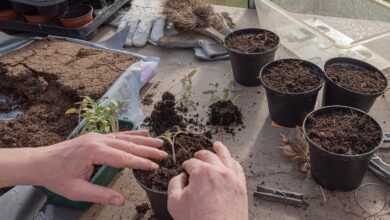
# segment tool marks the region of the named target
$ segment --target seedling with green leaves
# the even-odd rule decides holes
[[[119,131],[118,114],[120,107],[120,103],[114,100],[105,100],[104,102],[100,102],[96,101],[89,97],[84,97],[82,101],[76,104],[80,105],[79,109],[76,108],[72,108],[67,111],[66,114],[79,114],[79,122],[81,119],[85,120],[85,125],[80,133],[83,134],[91,132],[102,133],[108,133],[115,132]]]

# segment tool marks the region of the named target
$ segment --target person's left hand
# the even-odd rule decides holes
[[[64,196],[69,199],[79,201],[84,201],[104,204],[121,205],[124,203],[124,197],[119,193],[111,189],[93,184],[89,182],[94,170],[94,165],[107,165],[118,168],[130,168],[146,170],[158,169],[158,165],[147,158],[160,160],[167,157],[167,153],[157,149],[163,142],[158,139],[148,137],[148,131],[132,131],[106,135],[98,134],[87,134],[74,139],[57,144],[52,146],[32,149],[32,155],[31,174],[37,178],[31,179],[31,184],[45,187],[52,191]]]

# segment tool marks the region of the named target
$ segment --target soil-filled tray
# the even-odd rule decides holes
[[[131,65],[139,60],[138,57],[90,48],[73,43],[57,40],[41,40],[0,58],[0,83],[1,91],[6,98],[4,107],[0,109],[0,113],[7,113],[17,110],[21,112],[18,118],[0,124],[0,148],[13,147],[34,147],[45,146],[60,142],[75,128],[78,122],[78,116],[65,115],[66,110],[70,108],[74,103],[80,101],[82,96],[89,96],[96,99],[101,97],[118,77]]]
[[[46,39],[36,39],[13,49],[0,59],[0,141],[0,147],[36,147],[50,145],[78,135],[83,123],[77,126],[79,121],[78,116],[65,114],[66,111],[85,96],[97,99],[103,96],[110,99],[122,100],[135,103],[134,97],[138,96],[138,90],[152,76],[150,71],[147,71],[158,63],[154,58],[150,58],[122,51],[109,50],[92,43],[70,39],[48,38]],[[96,184],[107,185],[120,170],[104,166],[97,170],[91,181]],[[48,202],[60,205],[83,209],[89,207],[89,203],[76,202],[68,200],[60,196],[45,190],[48,196]],[[121,121],[120,125],[129,129],[133,129],[135,125],[132,120],[138,120],[137,117],[128,117],[128,114],[137,115],[136,111],[127,109],[119,116],[130,121]],[[129,94],[130,87],[134,89],[133,93]]]
[[[112,4],[105,7],[101,9],[95,11],[95,16],[92,22],[80,28],[72,29],[74,28],[65,28],[57,21],[47,24],[33,24],[25,22],[22,16],[18,16],[17,20],[9,21],[0,21],[0,30],[9,31],[16,31],[27,32],[42,36],[53,35],[69,37],[83,39],[88,39],[91,35],[97,28],[103,24],[121,8],[130,1],[128,0],[115,0]]]

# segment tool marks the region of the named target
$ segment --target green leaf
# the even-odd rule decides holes
[[[65,113],[66,114],[75,114],[79,113],[79,110],[76,108],[72,108],[68,109]]]

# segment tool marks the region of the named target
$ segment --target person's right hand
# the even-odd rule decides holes
[[[170,181],[168,189],[168,208],[170,213],[175,220],[248,220],[248,203],[245,174],[240,164],[232,158],[228,150],[223,144],[218,142],[214,144],[215,154],[210,151],[203,150],[196,153],[194,158],[183,163],[183,167],[189,175],[189,179],[185,173],[175,177]]]
[[[161,160],[166,158],[168,154],[158,149],[163,144],[162,140],[149,137],[147,131],[128,131],[111,134],[87,134],[68,141],[60,143],[47,147],[32,149],[30,168],[30,175],[36,178],[31,180],[31,184],[36,185],[43,186],[54,192],[73,200],[115,205],[123,205],[125,198],[119,193],[110,188],[93,184],[89,182],[94,170],[94,165],[106,165],[118,168],[126,168],[146,170],[153,170],[158,168],[158,164],[151,160]]]

